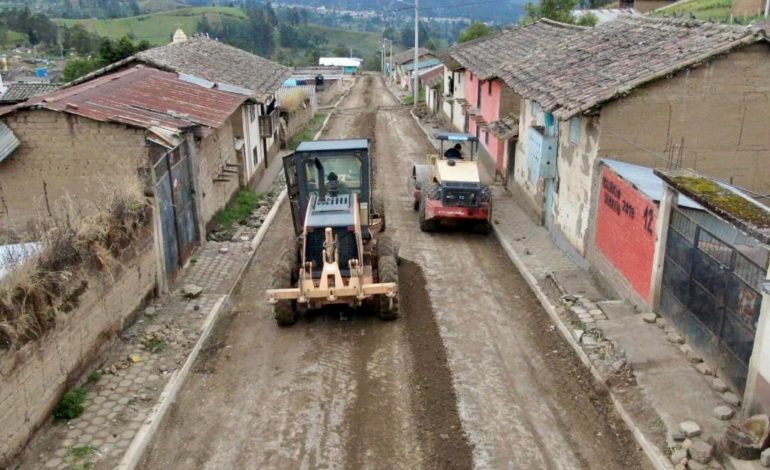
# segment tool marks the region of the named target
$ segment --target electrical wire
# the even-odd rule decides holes
[[[674,165],[682,167],[670,158],[646,147],[640,145],[616,133],[604,129],[602,132],[619,139],[630,145],[663,161],[670,165]],[[721,181],[724,183],[734,187],[750,195],[756,199],[770,199],[770,194],[765,194],[759,193],[726,181]],[[686,170],[690,171],[699,176],[711,179],[717,179],[691,168],[685,168]]]

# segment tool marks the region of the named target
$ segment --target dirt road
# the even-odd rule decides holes
[[[605,397],[596,393],[590,376],[556,332],[549,331],[547,316],[493,238],[464,234],[424,234],[420,232],[406,192],[406,175],[413,161],[421,161],[432,148],[405,109],[399,105],[378,77],[363,77],[333,116],[324,138],[371,138],[375,156],[377,186],[387,197],[388,229],[401,244],[401,303],[404,317],[388,324],[364,315],[342,320],[337,314],[313,316],[288,329],[278,329],[264,300],[273,260],[283,239],[292,234],[287,207],[279,215],[235,294],[232,314],[223,317],[143,464],[143,468],[474,468],[642,468],[641,455]]]

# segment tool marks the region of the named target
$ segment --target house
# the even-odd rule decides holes
[[[178,74],[140,65],[136,65],[3,109],[0,118],[7,132],[1,133],[0,182],[3,198],[0,221],[5,227],[22,229],[37,217],[49,215],[64,199],[86,208],[100,204],[114,187],[138,187],[152,197],[159,280],[172,280],[204,236],[206,225],[244,183],[245,154],[238,150],[238,135],[243,128],[244,110],[253,104],[254,99],[246,95],[201,86]],[[16,145],[5,145],[10,138],[16,139]]]
[[[355,58],[335,57],[321,57],[319,60],[319,66],[336,67],[341,67],[345,75],[353,75],[359,72],[364,59]]]
[[[407,65],[410,65],[409,70],[414,69],[414,60],[415,54],[414,47],[410,49],[393,55],[392,60],[392,79],[403,87],[407,88],[407,81],[410,76],[406,69]],[[436,56],[430,51],[421,47],[418,51],[418,63],[423,61],[423,66],[426,66],[425,62],[436,58]],[[418,69],[424,67],[418,66]]]
[[[0,97],[0,106],[15,104],[26,100],[32,97],[51,92],[59,88],[60,85],[48,83],[10,83],[5,88],[5,92]]]
[[[401,86],[406,89],[412,91],[414,86],[414,77],[416,72],[419,80],[420,75],[436,68],[441,65],[441,61],[436,58],[427,58],[417,62],[416,67],[414,62],[403,64],[401,67]]]
[[[513,175],[521,201],[547,227],[558,244],[581,259],[585,257],[592,193],[598,160],[604,158],[650,167],[672,166],[695,168],[700,172],[760,194],[770,193],[770,136],[765,125],[770,119],[770,45],[762,30],[681,19],[641,17],[622,17],[513,59],[505,65],[499,75],[522,99]]]
[[[427,108],[431,114],[436,114],[440,112],[443,106],[443,88],[444,66],[441,63],[431,68],[421,70],[418,78],[420,86],[425,92],[425,99]]]
[[[582,28],[545,19],[527,25],[452,47],[442,54],[446,68],[451,70],[451,76],[447,77],[446,89],[451,91],[450,119],[455,130],[473,134],[480,140],[483,150],[482,157],[491,174],[498,174],[503,179],[507,179],[511,166],[507,161],[513,159],[516,139],[518,135],[518,122],[521,98],[499,78],[500,64],[526,55],[532,47],[545,47],[583,31]]]
[[[688,343],[733,390],[743,395],[743,416],[770,413],[770,336],[768,326],[770,319],[770,275],[768,268],[770,257],[770,208],[758,202],[740,188],[685,170],[655,170],[655,174],[666,183],[660,209],[661,213],[656,246],[653,282],[656,310],[687,339]],[[706,210],[692,213],[681,209],[672,203],[680,195],[687,196]]]
[[[70,85],[79,84],[113,71],[140,64],[179,74],[180,78],[203,87],[228,91],[245,95],[252,99],[252,103],[244,107],[242,119],[243,129],[236,131],[239,149],[244,153],[244,181],[254,187],[279,151],[280,116],[275,97],[276,92],[292,72],[289,68],[223,43],[203,36],[196,36],[183,41],[149,49],[78,79]]]
[[[591,15],[596,18],[598,24],[602,24],[616,19],[622,16],[638,16],[641,14],[632,8],[598,8],[594,9],[585,9],[575,10],[571,13],[577,20],[585,16]]]
[[[283,86],[298,86],[309,85],[314,87],[319,105],[326,105],[342,91],[344,76],[344,68],[331,66],[311,66],[309,67],[298,67],[293,70],[290,78],[285,81]]]

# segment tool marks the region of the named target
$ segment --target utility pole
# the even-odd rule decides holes
[[[414,76],[413,87],[413,101],[414,99],[413,107],[416,109],[418,105],[419,87],[419,75],[418,71],[419,49],[419,8],[418,4],[419,0],[414,0],[414,7],[415,11],[414,18],[414,65],[413,72]]]
[[[390,49],[390,57],[388,69],[388,74],[391,81],[392,82],[394,64],[393,66],[393,43],[392,39],[389,39]]]
[[[770,0],[766,0],[765,8],[764,13],[764,17],[767,18],[770,14]]]

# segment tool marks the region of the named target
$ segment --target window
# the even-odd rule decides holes
[[[307,180],[308,190],[315,193],[319,192],[319,178],[324,177],[324,186],[327,190],[331,187],[335,187],[340,194],[349,194],[353,192],[360,193],[361,185],[361,161],[356,158],[352,158],[349,156],[327,156],[306,162],[305,172]],[[335,176],[330,177],[333,173]]]
[[[488,145],[489,145],[489,132],[487,131],[485,131],[485,144]]]
[[[572,144],[580,144],[581,128],[581,119],[578,115],[570,119],[569,139]]]
[[[492,82],[491,79],[488,83],[488,95],[492,96]]]
[[[254,146],[252,150],[253,153],[252,154],[253,164],[256,166],[259,162],[259,150],[258,146]]]

